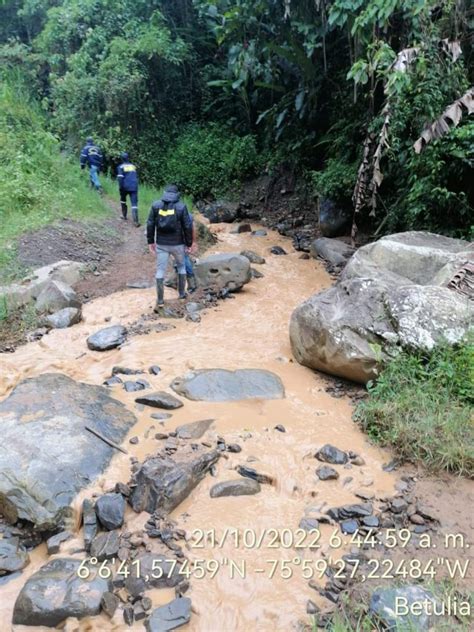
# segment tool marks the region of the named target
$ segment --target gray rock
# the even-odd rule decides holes
[[[124,343],[126,338],[126,328],[120,325],[116,325],[102,329],[93,334],[87,338],[87,345],[90,350],[99,351],[106,351],[117,347]]]
[[[58,553],[60,549],[60,545],[64,542],[72,538],[72,533],[65,531],[56,534],[50,537],[46,542],[47,550],[49,555],[52,555]]]
[[[179,597],[171,602],[154,610],[145,625],[147,632],[167,632],[178,628],[188,623],[191,617],[191,600],[186,597]]]
[[[151,418],[156,420],[160,420],[161,421],[166,420],[172,417],[173,416],[169,413],[153,413],[152,415],[151,413]]]
[[[112,530],[120,528],[123,525],[125,512],[125,499],[120,493],[109,493],[103,495],[96,501],[95,510],[99,521],[103,528],[107,530]]]
[[[176,378],[170,386],[179,394],[189,399],[197,401],[209,401],[213,402],[252,399],[277,399],[285,397],[284,387],[279,377],[269,371],[253,369],[244,369],[233,371],[221,369],[209,369],[192,372],[181,378]]]
[[[48,562],[29,578],[21,590],[15,603],[13,615],[13,624],[35,626],[42,626],[55,627],[70,616],[79,619],[86,617],[98,615],[100,611],[102,595],[109,590],[109,582],[99,577],[92,570],[90,579],[86,581],[78,576],[78,570],[81,560],[61,558]]]
[[[314,530],[318,530],[319,528],[319,521],[315,518],[307,517],[303,517],[305,518],[302,518],[298,526],[299,529],[302,529],[309,532]]]
[[[135,486],[130,497],[130,504],[137,513],[144,511],[152,513],[158,509],[165,512],[170,512],[181,503],[198,484],[220,457],[219,452],[215,451],[197,453],[192,459],[175,461],[168,457],[164,457],[159,455],[145,460],[135,475]]]
[[[373,507],[371,503],[362,503],[358,504],[346,505],[336,508],[332,508],[326,512],[332,518],[339,521],[344,520],[357,519],[367,517],[373,515]]]
[[[101,533],[95,537],[91,544],[90,551],[91,557],[95,557],[99,561],[114,558],[118,552],[120,543],[118,531],[109,531],[111,532]]]
[[[196,302],[191,302],[187,303],[185,308],[187,313],[190,314],[194,314],[204,309],[204,305],[201,304]]]
[[[96,536],[98,529],[97,516],[93,502],[89,499],[84,499],[82,507],[83,532],[84,542],[84,547],[86,551],[89,551],[92,542]]]
[[[2,514],[10,521],[15,522],[20,519],[32,522],[39,531],[50,530],[59,527],[65,517],[72,514],[70,503],[79,491],[93,482],[104,470],[116,452],[113,448],[86,430],[85,426],[92,427],[119,445],[136,419],[121,403],[111,398],[106,388],[76,382],[67,376],[59,374],[43,374],[37,377],[22,381],[0,405],[3,441],[0,447],[0,506]]]
[[[123,383],[123,387],[126,392],[135,392],[143,390],[148,387],[142,382],[138,381],[126,381]]]
[[[243,478],[243,479],[220,482],[213,486],[210,490],[210,494],[211,498],[227,497],[231,496],[252,495],[259,493],[261,490],[260,484],[255,480],[248,478]]]
[[[334,480],[339,479],[339,474],[334,468],[327,466],[322,466],[316,469],[316,474],[321,481]]]
[[[120,601],[118,597],[114,593],[110,592],[106,592],[102,595],[101,602],[101,606],[102,610],[106,613],[109,618],[113,618],[114,615],[118,607]]]
[[[436,598],[428,590],[416,585],[394,588],[379,588],[372,594],[370,602],[370,613],[377,616],[383,623],[385,627],[393,632],[397,630],[415,630],[419,631],[428,630],[437,622],[438,617],[434,615],[431,616],[426,613],[426,609],[422,608],[422,612],[419,616],[414,615],[410,612],[405,615],[398,614],[402,608],[396,604],[405,605],[409,608],[416,602],[424,602],[428,600],[434,604],[439,604]]]
[[[80,322],[82,318],[81,308],[67,307],[47,316],[45,320],[48,326],[56,329],[60,329],[67,328],[76,324]]]
[[[220,200],[205,206],[201,209],[201,213],[212,223],[232,223],[237,217],[239,209],[239,204],[222,200]]]
[[[180,439],[198,439],[202,437],[205,433],[211,426],[215,420],[213,419],[206,419],[178,426],[176,428],[177,437]]]
[[[252,232],[252,236],[259,237],[267,236],[268,232],[264,229],[258,229]]]
[[[311,245],[310,253],[315,258],[319,257],[331,264],[335,266],[345,265],[349,259],[355,252],[355,248],[339,240],[323,237],[313,241]]]
[[[161,369],[158,365],[151,365],[149,369],[149,373],[154,375],[158,375],[160,373]]]
[[[0,539],[0,576],[16,572],[21,570],[28,565],[30,560],[29,555],[27,552],[19,548],[19,538]]]
[[[298,362],[309,367],[363,383],[377,377],[381,363],[391,357],[400,347],[418,351],[427,351],[444,342],[457,343],[469,334],[474,322],[474,304],[452,290],[439,286],[448,281],[452,272],[465,261],[474,260],[474,252],[466,242],[424,232],[408,232],[385,237],[360,249],[351,257],[335,287],[315,295],[296,308],[292,316],[290,326],[290,336],[293,352]]]
[[[185,577],[179,573],[179,564],[173,565],[171,559],[171,555],[164,555],[153,553],[144,553],[137,556],[138,563],[134,564],[134,569],[125,580],[125,588],[130,594],[134,598],[142,595],[145,590],[152,588],[172,588],[177,586]]]
[[[276,255],[287,255],[287,253],[282,247],[278,246],[273,246],[270,250],[271,254]]]
[[[359,525],[357,521],[358,520],[348,519],[350,520],[345,520],[340,523],[340,528],[343,533],[352,535],[353,534],[358,530]]]
[[[319,205],[319,225],[321,233],[324,237],[337,237],[346,234],[350,225],[352,217],[352,211],[348,209],[343,209],[327,198],[321,198]]]
[[[248,259],[238,254],[222,254],[212,255],[199,260],[194,267],[196,280],[198,287],[221,289],[226,289],[232,292],[240,290],[246,284],[251,280],[250,269],[250,263]]]
[[[347,453],[330,444],[326,444],[316,452],[315,457],[320,461],[328,463],[335,464],[343,465],[347,463],[349,459]]]
[[[251,275],[252,279],[257,279],[264,278],[264,275],[258,270],[254,268],[251,268]]]
[[[158,392],[151,393],[147,395],[141,396],[135,399],[135,403],[157,408],[162,408],[168,410],[172,410],[177,409],[183,406],[183,403],[178,399],[172,395],[163,391],[156,391]]]
[[[265,264],[265,259],[261,256],[251,250],[243,250],[240,254],[245,257],[253,264]]]
[[[271,476],[264,474],[260,473],[256,470],[248,466],[240,465],[235,469],[241,476],[255,480],[261,484],[265,484],[274,485],[275,481]]]
[[[242,224],[240,224],[231,230],[231,234],[239,234],[248,232],[252,232],[252,228],[250,224],[246,223]]]
[[[80,308],[81,304],[75,292],[70,286],[63,282],[58,280],[50,280],[36,299],[36,307],[37,311],[44,312],[53,313],[66,308]]]

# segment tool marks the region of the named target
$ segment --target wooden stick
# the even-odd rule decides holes
[[[127,450],[126,450],[111,440],[107,438],[96,430],[86,425],[85,428],[87,430],[93,434],[112,447],[120,451],[125,454],[128,454]]]

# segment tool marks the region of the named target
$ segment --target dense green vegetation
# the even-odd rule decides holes
[[[355,417],[372,438],[384,445],[392,446],[401,457],[416,463],[423,463],[434,472],[445,470],[459,473],[470,477],[474,477],[474,341],[470,340],[460,347],[439,347],[430,354],[412,354],[402,353],[389,363],[376,382],[369,387],[370,397],[358,405]]]
[[[440,118],[447,107],[466,94],[472,82],[472,49],[468,34],[473,19],[464,0],[336,0],[325,2],[286,0],[114,0],[5,0],[0,9],[0,57],[4,66],[22,70],[48,115],[50,129],[66,150],[77,153],[86,135],[93,134],[106,152],[112,167],[121,149],[128,147],[146,180],[156,185],[173,178],[191,194],[202,197],[224,192],[246,177],[282,164],[312,180],[316,193],[357,211],[357,222],[374,230],[383,222],[384,231],[408,228],[428,228],[454,234],[468,234],[474,222],[472,180],[474,125],[467,112],[473,101],[469,95],[450,111],[451,118]],[[417,154],[413,145],[425,129],[426,146]],[[438,120],[436,132],[425,127]]]
[[[0,182],[0,282],[19,275],[20,270],[15,262],[15,238],[26,230],[38,228],[60,218],[101,218],[109,209],[89,187],[85,176],[65,155],[61,154],[59,142],[46,127],[44,114],[35,102],[30,99],[27,89],[21,79],[11,76],[0,87],[0,158],[2,165],[2,175]]]

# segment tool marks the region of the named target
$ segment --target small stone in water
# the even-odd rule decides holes
[[[139,443],[139,438],[137,436],[133,436],[135,437],[130,438],[129,443],[135,445]]]
[[[279,424],[275,426],[274,429],[280,432],[285,433],[286,431],[285,427],[283,425]]]

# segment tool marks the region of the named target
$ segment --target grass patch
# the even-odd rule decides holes
[[[402,458],[415,463],[422,463],[432,472],[448,471],[474,478],[474,340],[470,339],[463,344],[455,347],[439,347],[429,354],[410,354],[403,352],[387,365],[376,382],[368,385],[369,397],[357,406],[355,417],[372,439],[384,446],[391,446]]]

